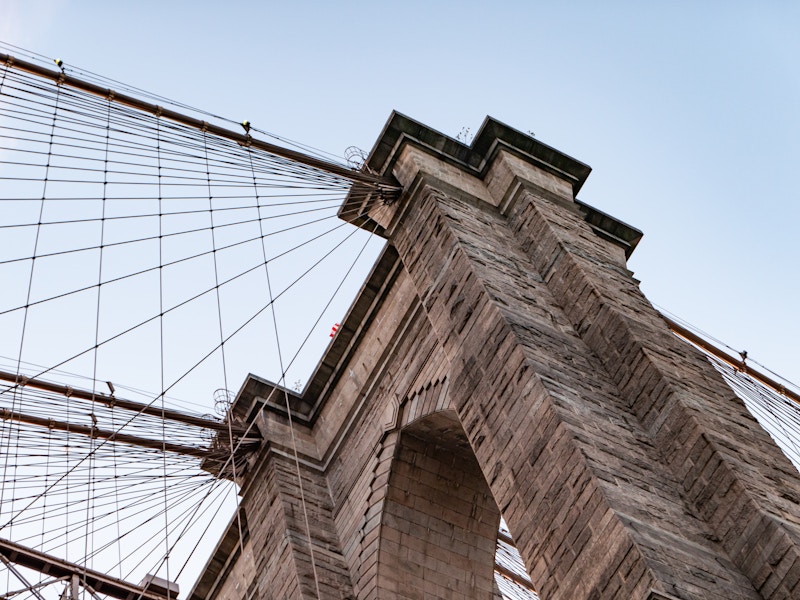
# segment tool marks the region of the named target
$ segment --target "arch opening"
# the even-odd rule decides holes
[[[413,422],[403,429],[394,459],[382,518],[378,576],[380,589],[388,596],[395,598],[462,598],[490,600],[497,597],[494,576],[495,555],[500,517],[499,510],[456,415],[453,411],[440,411]]]

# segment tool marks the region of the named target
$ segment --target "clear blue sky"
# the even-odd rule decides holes
[[[800,161],[800,4],[793,2],[674,2],[659,7],[641,2],[318,2],[120,2],[0,0],[0,39],[63,60],[68,63],[234,119],[248,119],[258,127],[340,154],[351,144],[369,149],[393,108],[453,136],[466,127],[474,133],[487,113],[591,165],[594,170],[581,194],[581,199],[643,230],[646,235],[629,263],[651,300],[793,380],[800,383],[797,307],[800,205],[792,177]]]

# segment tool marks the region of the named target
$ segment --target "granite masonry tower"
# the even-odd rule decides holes
[[[575,199],[591,169],[572,158],[489,118],[469,147],[403,116],[393,114],[366,163],[373,172],[394,176],[405,190],[395,202],[348,200],[339,215],[363,215],[355,223],[388,239],[387,246],[301,397],[251,375],[241,388],[230,414],[240,423],[256,422],[265,442],[243,473],[242,518],[232,523],[192,594],[192,599],[492,599],[495,542],[501,513],[507,522],[536,589],[544,600],[800,598],[800,482],[796,471],[703,356],[675,336],[643,296],[625,264],[641,233]],[[284,401],[291,394],[293,443]]]

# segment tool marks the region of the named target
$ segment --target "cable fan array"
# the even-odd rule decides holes
[[[152,575],[189,587],[236,507],[235,462],[216,448],[217,476],[201,468],[216,433],[225,429],[220,416],[213,416],[214,397],[230,398],[250,371],[297,390],[304,385],[329,341],[330,326],[341,319],[382,247],[382,240],[346,221],[359,215],[337,214],[346,195],[373,192],[367,184],[354,189],[341,166],[335,174],[162,116],[65,84],[65,76],[48,78],[17,68],[10,59],[0,69],[0,370],[7,376],[0,383],[1,436],[0,537],[83,569],[79,595],[92,597],[87,573],[99,571],[134,584]],[[54,571],[46,575],[2,558],[0,580],[6,598],[57,598],[76,583]],[[146,407],[192,415],[197,422],[180,422],[115,403],[117,396]]]
[[[304,386],[383,245],[381,239],[351,223],[369,223],[359,213],[384,197],[388,185],[317,156],[301,160],[296,150],[275,153],[248,134],[224,135],[219,128],[189,117],[182,121],[167,117],[176,113],[137,101],[123,103],[115,92],[97,93],[109,81],[81,72],[90,83],[83,87],[71,84],[67,69],[43,76],[44,68],[22,68],[8,57],[0,72],[0,470],[0,600],[108,597],[153,599],[153,576],[189,588],[234,513],[241,454],[258,443],[257,436],[225,421],[226,408],[250,371],[299,392]],[[698,345],[796,466],[800,466],[800,407],[745,368]],[[503,524],[497,542],[495,580],[503,597],[537,598],[507,529]],[[160,98],[123,86],[126,93],[162,102]]]
[[[702,352],[716,369],[737,397],[743,401],[747,409],[774,441],[796,468],[800,471],[800,387],[794,383],[768,369],[759,363],[748,358],[747,351],[739,351],[661,308],[662,316],[676,335]]]
[[[742,399],[750,413],[757,419],[762,428],[766,430],[796,468],[800,471],[800,406],[784,394],[765,385],[750,373],[715,357],[709,357],[712,363],[738,397]]]

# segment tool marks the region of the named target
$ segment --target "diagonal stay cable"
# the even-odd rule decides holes
[[[174,265],[212,254],[212,250],[208,250],[168,262],[163,265],[144,269],[104,281],[101,285],[106,285],[158,270],[162,268]],[[275,260],[314,241],[346,226],[347,222],[340,224],[289,249],[274,256],[269,260]],[[59,294],[40,300],[31,302],[26,306],[33,306],[89,290],[93,289],[97,284],[87,286]],[[232,243],[228,245],[219,247],[217,251],[225,250],[257,241],[262,238],[259,235]],[[331,218],[327,217],[311,223],[305,223],[269,233],[267,236],[283,233],[311,224]],[[260,263],[254,267],[226,280],[223,285],[232,281],[264,265]],[[17,306],[0,312],[1,315],[23,309],[25,306]],[[188,301],[194,300],[206,293],[210,292],[214,288],[209,288],[202,293],[192,297]],[[184,302],[168,310],[168,312],[186,303]],[[144,325],[152,319],[139,324]]]
[[[92,251],[157,240],[164,238],[178,237],[184,235],[189,235],[206,231],[211,231],[211,227],[206,226],[174,232],[141,237],[133,239],[94,245],[54,252],[36,254],[32,256],[22,257],[0,261],[0,265],[10,264],[32,260],[33,258],[40,259]],[[292,216],[325,210],[331,210],[332,206],[307,210],[267,217],[266,219]],[[250,224],[257,222],[259,218],[253,218],[217,225],[216,228],[224,228]],[[292,228],[297,228],[336,218],[338,216],[334,214],[312,221],[307,221]],[[259,240],[263,236],[256,236],[249,241]],[[275,233],[285,232],[285,229]],[[214,254],[214,250],[208,252]]]
[[[240,332],[268,308],[274,302],[300,281],[329,256],[348,239],[360,230],[354,229],[351,233],[319,259],[301,275],[293,281],[269,303],[258,310],[223,340],[223,343],[228,341]],[[191,367],[175,380],[146,406],[149,407],[203,363],[219,349],[219,345],[217,345],[207,353]],[[104,439],[100,444],[74,466],[61,475],[44,493],[48,491],[67,476],[79,465],[93,455],[99,449],[112,440]],[[13,524],[16,518],[33,505],[32,501],[13,515],[7,522],[0,526],[0,531]],[[51,367],[56,368],[93,350],[89,348]],[[130,331],[140,326],[140,324],[121,333],[106,339],[100,345],[105,344]],[[119,428],[118,432],[122,430],[127,424],[137,417],[138,413]],[[7,390],[17,388],[20,384],[12,384]],[[51,369],[38,374],[34,377],[40,377]],[[155,316],[144,322],[150,322],[159,317]]]

